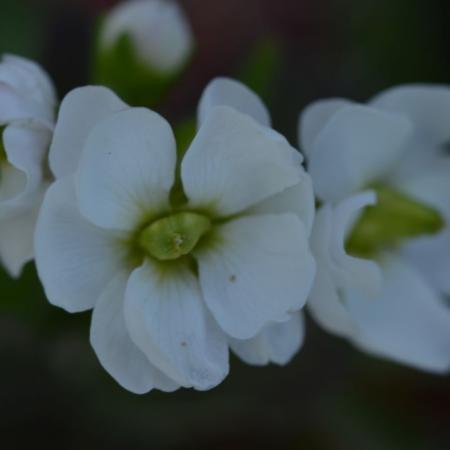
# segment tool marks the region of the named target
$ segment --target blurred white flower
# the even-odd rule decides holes
[[[35,63],[17,56],[5,55],[0,62],[0,259],[11,276],[18,277],[25,263],[33,258],[33,235],[37,214],[48,180],[45,168],[48,149],[52,133],[56,103],[56,96],[52,83],[45,72]]]
[[[316,193],[324,204],[317,214],[312,237],[312,247],[317,260],[318,271],[309,306],[318,322],[330,331],[346,337],[367,351],[426,370],[440,372],[450,370],[450,310],[445,304],[445,296],[450,294],[450,158],[444,144],[450,141],[450,88],[437,86],[403,86],[382,93],[366,106],[339,99],[319,101],[308,107],[301,116],[299,131],[302,146],[307,156]],[[361,193],[369,188],[375,192]]]
[[[302,313],[298,311],[293,313],[289,321],[281,323],[269,324],[256,336],[247,340],[235,339],[229,340],[232,350],[247,363],[257,365],[264,365],[271,362],[281,365],[288,363],[301,347],[304,337],[304,323]],[[227,78],[216,78],[207,85],[200,101],[198,112],[198,122],[202,122],[212,108],[221,105],[229,106],[252,117],[263,126],[270,127],[271,121],[269,113],[259,97],[244,85],[238,81]],[[310,176],[303,171],[301,181],[272,200],[272,207],[276,208],[276,212],[295,211],[303,223],[309,237],[315,213],[314,195]]]
[[[305,174],[298,154],[283,137],[244,114],[225,106],[212,106],[202,117],[198,132],[182,160],[177,163],[176,146],[171,128],[163,118],[148,109],[128,107],[106,88],[87,87],[71,92],[62,103],[49,161],[58,179],[48,190],[39,218],[35,241],[37,268],[50,302],[73,312],[94,308],[91,327],[91,342],[103,366],[123,387],[140,394],[154,388],[170,391],[181,386],[207,390],[219,383],[228,373],[228,344],[230,339],[251,339],[271,323],[285,322],[303,306],[312,286],[316,266],[308,246],[308,230],[313,217],[303,218],[297,199],[311,195],[310,185],[303,185]],[[183,188],[186,202],[174,201],[174,190]],[[297,197],[290,192],[298,188],[310,191]]]
[[[112,48],[121,37],[125,35],[129,37],[139,59],[155,72],[164,73],[171,73],[182,67],[193,50],[193,38],[190,26],[183,12],[177,3],[171,0],[134,0],[121,2],[112,10],[106,16],[101,29],[100,44],[106,51]]]

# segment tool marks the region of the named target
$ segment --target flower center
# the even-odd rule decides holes
[[[211,228],[211,222],[209,218],[201,214],[190,212],[180,212],[157,220],[148,225],[140,234],[138,240],[140,247],[153,257],[159,260],[173,260],[190,253],[198,243],[202,236],[206,234]]]
[[[366,207],[354,226],[346,242],[346,248],[349,254],[361,257],[372,257],[380,250],[400,244],[404,240],[418,237],[424,235],[430,235],[435,234],[442,230],[445,225],[444,219],[438,211],[428,205],[410,197],[402,192],[386,186],[376,186],[377,201],[375,205]]]

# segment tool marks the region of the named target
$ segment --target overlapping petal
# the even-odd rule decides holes
[[[238,81],[229,78],[219,77],[210,82],[204,90],[199,103],[198,110],[198,124],[201,125],[214,107],[221,106],[228,106],[244,114],[248,115],[264,126],[270,127],[270,116],[268,111],[261,99],[251,90],[246,86]]]
[[[81,159],[77,176],[77,190],[80,208],[83,215],[93,223],[101,227],[111,229],[134,230],[143,219],[147,219],[154,213],[159,214],[168,207],[168,196],[174,180],[176,157],[176,145],[172,131],[168,123],[158,114],[143,108],[132,108],[110,116],[95,127],[89,136]]]
[[[210,315],[203,304],[201,291],[196,277],[187,267],[165,268],[148,261],[144,265],[133,272],[128,282],[126,291],[125,312],[126,324],[133,341],[154,365],[181,385],[202,390],[211,388],[221,382],[228,372],[228,350],[225,336]]]
[[[382,264],[384,283],[383,291],[375,300],[370,302],[364,301],[359,294],[348,292],[346,302],[354,320],[358,323],[359,332],[354,338],[355,342],[365,350],[425,370],[436,372],[448,371],[450,367],[450,310],[422,278],[421,274],[406,264],[400,259],[391,254],[385,257]]]
[[[90,341],[102,365],[120,385],[132,392],[141,394],[155,388],[169,393],[180,387],[150,363],[143,352],[132,342],[125,324],[124,311],[124,301],[126,285],[129,274],[125,272],[117,275],[110,281],[98,300],[93,311],[90,334]]]
[[[290,318],[289,314],[300,309],[304,304],[311,288],[315,272],[315,262],[309,250],[306,228],[294,214],[281,214],[279,215],[250,216],[237,219],[220,226],[216,231],[215,244],[198,250],[195,255],[198,261],[200,283],[206,303],[222,329],[233,338],[248,339],[257,335],[268,322],[284,322]]]
[[[116,112],[129,108],[127,104],[122,101],[109,89],[99,86],[86,86],[72,90],[66,95],[61,104],[52,142],[49,153],[49,162],[51,170],[57,178],[75,173],[84,145],[91,130],[100,122]]]
[[[43,203],[36,228],[35,245],[35,254],[37,267],[40,278],[44,286],[47,297],[50,302],[65,309],[70,312],[77,312],[92,308],[108,283],[118,273],[122,271],[126,255],[120,241],[121,236],[111,232],[107,232],[91,224],[82,217],[79,212],[72,180],[69,176],[55,182],[48,190]]]
[[[287,364],[299,350],[303,343],[304,335],[304,321],[302,313],[294,313],[291,319],[285,322],[273,324],[266,326],[256,337],[246,340],[230,339],[230,345],[233,351],[244,361],[249,364],[256,365],[265,365],[271,362],[281,365]]]
[[[231,215],[243,210],[298,183],[303,173],[297,151],[290,146],[284,138],[273,131],[260,125],[248,116],[227,107],[220,106],[213,109],[208,115],[182,161],[181,172],[184,189],[192,207],[210,207],[221,215]]]
[[[317,195],[321,200],[335,202],[342,200],[350,194],[367,187],[372,183],[387,175],[405,153],[407,140],[411,137],[412,125],[405,117],[391,113],[387,113],[368,107],[360,105],[343,107],[332,116],[315,140],[314,147],[309,159],[309,168]]]

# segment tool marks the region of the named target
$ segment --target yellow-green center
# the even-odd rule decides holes
[[[174,260],[188,254],[193,250],[200,240],[211,228],[211,220],[204,215],[192,212],[180,212],[159,219],[153,222],[143,229],[138,238],[139,246],[146,252],[153,257],[161,261]]]
[[[376,186],[377,202],[374,206],[367,206],[355,224],[353,229],[346,242],[347,251],[352,255],[369,258],[373,256],[380,250],[400,244],[404,240],[437,233],[442,230],[445,225],[445,221],[439,212],[427,204],[417,200],[398,190],[385,186]]]

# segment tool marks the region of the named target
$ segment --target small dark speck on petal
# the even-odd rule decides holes
[[[232,275],[229,277],[229,281],[232,283],[236,281],[236,275],[232,274],[234,275]]]
[[[183,341],[179,344],[183,347],[186,347],[187,346],[187,342],[185,341]]]

